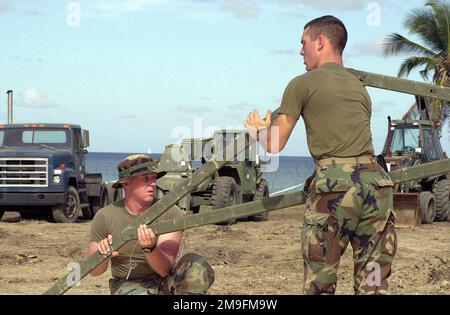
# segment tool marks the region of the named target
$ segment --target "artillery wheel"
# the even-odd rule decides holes
[[[436,212],[435,219],[438,221],[443,221],[447,220],[448,214],[449,203],[450,193],[450,180],[445,179],[437,182],[433,188],[433,193],[435,197],[435,208]]]
[[[422,215],[422,223],[429,224],[433,222],[435,218],[436,211],[435,210],[435,206],[434,197],[433,193],[432,193],[428,191],[425,191],[420,193],[419,198],[420,196],[420,207]]]
[[[253,200],[257,200],[264,199],[269,197],[269,191],[267,182],[265,179],[261,179],[260,183],[258,184],[257,185],[256,191]],[[252,216],[249,217],[250,220],[257,221],[267,221],[268,219],[268,211],[264,213]]]
[[[75,187],[69,185],[69,189],[66,195],[64,204],[58,205],[52,207],[52,211],[53,219],[58,223],[75,223],[77,220],[81,210],[79,196],[77,191]]]
[[[222,208],[233,205],[237,205],[237,187],[235,179],[231,177],[225,176],[215,178],[212,191],[212,205],[214,209]],[[235,223],[237,219],[230,219],[227,221],[222,222],[219,224],[226,224],[230,225]]]

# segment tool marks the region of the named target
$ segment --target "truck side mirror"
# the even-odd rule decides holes
[[[90,143],[89,138],[89,131],[85,129],[82,129],[82,144],[83,148],[85,148],[89,147]]]

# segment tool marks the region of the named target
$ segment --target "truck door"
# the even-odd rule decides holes
[[[82,146],[81,134],[81,130],[79,129],[73,129],[74,135],[74,147],[73,145],[74,166],[78,177],[80,177],[80,175],[85,173],[85,161],[84,154]]]

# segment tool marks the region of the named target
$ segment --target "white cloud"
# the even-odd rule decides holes
[[[0,0],[0,11],[7,11],[12,10],[12,7],[9,1],[10,0]]]
[[[97,8],[103,11],[107,11],[116,12],[121,11],[134,12],[141,11],[146,9],[150,6],[159,5],[157,4],[162,4],[166,1],[160,0],[132,0],[114,1],[108,0],[110,1],[103,1],[99,2]]]
[[[281,2],[286,4],[306,6],[312,7],[316,9],[331,11],[329,10],[352,11],[365,10],[366,6],[369,1],[363,0],[280,0]]]
[[[180,112],[194,113],[207,112],[211,111],[213,110],[209,107],[205,106],[185,105],[180,105],[176,107],[176,110]]]
[[[96,1],[91,1],[87,3],[80,6],[83,18],[113,18],[118,17],[124,14],[141,12],[161,5],[168,4],[167,0],[121,0],[123,1],[115,0],[98,0]]]
[[[158,4],[164,3],[164,1],[158,0],[130,0],[126,1],[123,1],[121,4],[127,12],[128,11],[140,11],[146,8],[146,7]]]
[[[119,119],[136,119],[140,117],[138,115],[130,114],[121,114],[120,116],[119,114]]]
[[[10,11],[14,9],[12,7],[8,0],[0,0],[0,11]]]
[[[45,60],[41,57],[32,57],[24,56],[19,54],[15,54],[13,57],[13,59],[18,61],[21,62],[26,62],[39,63],[43,63],[44,61]]]
[[[208,96],[200,96],[202,97],[198,97],[197,100],[202,101],[208,101],[213,100],[213,98]]]
[[[373,103],[372,108],[372,112],[375,114],[384,114],[384,112],[387,108],[387,110],[398,107],[398,104],[392,101],[388,100],[381,100],[383,101],[378,101]]]
[[[287,49],[279,49],[273,50],[269,53],[276,55],[295,55],[299,54],[299,51],[295,49],[291,48]]]
[[[230,12],[234,14],[237,18],[257,18],[261,11],[260,5],[255,2],[239,0],[223,0],[222,7],[222,11]]]
[[[30,88],[19,93],[19,97],[18,106],[31,107],[40,108],[44,108],[59,107],[59,106],[56,102],[49,99],[45,92],[32,88]]]
[[[172,14],[176,13],[179,18],[203,21],[211,23],[217,23],[223,21],[226,16],[224,13],[232,13],[234,17],[241,18],[254,18],[258,17],[261,11],[260,4],[255,1],[235,0],[154,0],[95,0],[82,5],[81,7],[84,18],[115,18],[127,14],[148,11],[161,10],[169,12]]]
[[[353,57],[364,56],[372,55],[373,56],[382,57],[383,55],[383,45],[384,37],[377,37],[364,42],[356,42],[348,51],[349,56]]]
[[[247,103],[244,102],[235,104],[227,105],[227,108],[231,110],[245,110],[250,108],[251,106]]]
[[[36,16],[40,16],[44,15],[44,13],[38,9],[34,9],[28,10],[20,9],[21,5],[16,2],[14,8],[11,4],[11,0],[0,0],[0,12],[13,11],[16,13],[24,13],[28,15]]]
[[[197,8],[199,9],[192,9],[184,10],[180,14],[179,18],[190,20],[201,21],[214,24],[223,21],[223,17],[222,17],[214,11],[202,8]]]

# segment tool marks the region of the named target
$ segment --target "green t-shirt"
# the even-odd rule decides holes
[[[336,63],[326,63],[315,69],[295,78],[289,83],[284,92],[280,108],[280,112],[294,117],[298,120],[301,115],[304,119],[307,135],[307,142],[311,155],[316,159],[331,157],[350,157],[368,154],[373,155],[372,137],[370,129],[371,107],[371,101],[366,89],[359,80],[342,66]]]
[[[106,238],[110,234],[118,234],[137,217],[127,211],[124,200],[115,202],[98,211],[91,224],[91,233],[90,237],[91,241],[96,242]],[[111,272],[113,278],[126,278],[130,267],[130,255],[135,263],[136,261],[136,266],[131,272],[129,278],[131,280],[145,277],[157,274],[148,264],[144,254],[137,240],[131,240],[119,249],[119,256],[111,257]],[[176,206],[173,206],[155,221],[169,220],[186,214]]]

